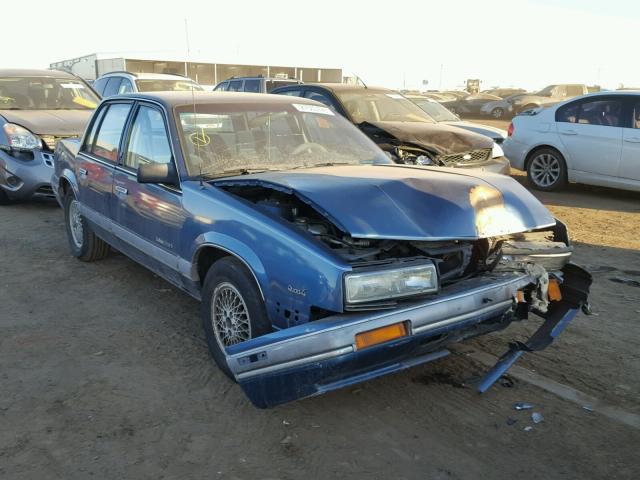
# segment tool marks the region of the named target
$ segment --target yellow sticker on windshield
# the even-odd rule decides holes
[[[201,132],[195,132],[189,135],[189,139],[191,143],[197,147],[203,147],[209,145],[211,139],[204,131],[204,129],[201,129]]]
[[[95,109],[97,105],[96,103],[81,97],[77,96],[75,97],[74,97],[72,101],[77,104],[88,108]]]

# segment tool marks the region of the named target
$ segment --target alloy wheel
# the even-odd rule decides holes
[[[546,188],[550,187],[556,183],[560,179],[561,169],[560,162],[557,157],[549,153],[541,153],[532,159],[530,169],[530,175],[533,182],[538,186]]]
[[[72,239],[74,243],[77,248],[82,248],[83,243],[84,239],[83,234],[83,222],[78,201],[74,199],[70,202],[69,209],[68,218]]]
[[[251,323],[247,307],[243,298],[235,286],[225,281],[214,288],[211,312],[211,319],[214,332],[218,342],[223,349],[229,346],[251,339]]]

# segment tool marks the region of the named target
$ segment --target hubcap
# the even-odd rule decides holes
[[[493,114],[494,117],[497,118],[501,118],[503,114],[503,113],[502,109],[494,109]]]
[[[251,339],[251,327],[249,314],[245,303],[241,295],[238,291],[232,284],[226,282],[219,285],[214,289],[212,303],[212,325],[217,341],[222,348]]]
[[[73,200],[70,205],[69,210],[69,218],[70,230],[72,237],[72,239],[76,247],[81,248],[83,244],[83,227],[82,218],[80,212],[79,204],[77,200]]]
[[[557,182],[560,176],[560,161],[552,154],[545,153],[536,156],[532,161],[530,169],[531,178],[536,185],[543,187],[547,187],[551,186]]]

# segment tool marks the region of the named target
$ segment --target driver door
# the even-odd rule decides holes
[[[164,163],[175,162],[163,112],[154,105],[140,103],[137,107],[130,126],[122,157],[114,175],[113,185],[114,213],[116,234],[121,240],[126,253],[167,279],[179,284],[178,266],[180,241],[180,233],[186,218],[182,203],[182,193],[178,187],[159,184],[137,183],[137,167],[144,163]]]

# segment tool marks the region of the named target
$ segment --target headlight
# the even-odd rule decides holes
[[[504,152],[500,145],[494,142],[492,149],[492,158],[496,158],[504,156]]]
[[[432,262],[396,269],[346,274],[345,279],[345,296],[347,304],[358,304],[398,298],[434,292],[438,291],[438,283],[436,267]]]
[[[42,145],[40,138],[21,126],[9,123],[6,123],[3,128],[8,140],[8,147],[19,150],[32,150],[36,148],[40,148]]]

